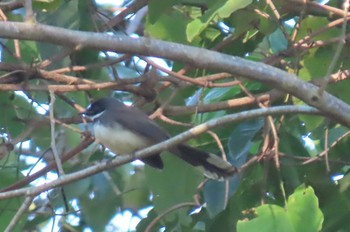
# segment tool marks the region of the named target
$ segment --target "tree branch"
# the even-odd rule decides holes
[[[27,196],[21,206],[16,213],[5,230],[5,232],[9,232],[14,231],[15,227],[20,220],[22,215],[27,211],[30,206],[32,202],[33,198],[32,196]]]
[[[199,125],[189,130],[167,140],[138,151],[133,154],[119,156],[113,160],[109,160],[73,173],[64,175],[53,181],[36,187],[29,187],[0,193],[0,199],[4,199],[26,195],[36,195],[44,191],[79,180],[86,177],[96,174],[109,169],[117,167],[130,162],[136,159],[140,159],[159,153],[164,150],[166,150],[175,145],[186,141],[213,128],[229,123],[235,122],[248,119],[270,115],[291,114],[301,113],[317,115],[322,113],[312,107],[306,106],[277,106],[279,107],[274,107],[262,109],[256,109],[228,115],[215,119]]]
[[[22,187],[28,184],[33,181],[49,172],[57,167],[56,162],[50,162],[46,167],[27,177],[5,188],[0,190],[0,192],[2,192]],[[93,143],[94,139],[92,138],[87,138],[84,140],[78,145],[77,146],[66,153],[61,157],[61,161],[64,162],[68,160],[86,148],[91,144]]]
[[[346,126],[350,127],[350,106],[341,100],[325,92],[321,97],[318,93],[318,87],[300,80],[294,75],[268,65],[247,60],[241,58],[199,48],[168,42],[143,37],[139,38],[132,38],[120,35],[114,36],[106,34],[76,31],[51,26],[13,22],[0,22],[0,37],[6,38],[32,40],[46,42],[66,46],[78,46],[93,48],[103,50],[116,51],[121,53],[138,54],[148,56],[154,56],[181,62],[186,63],[194,67],[226,72],[260,82],[288,93],[299,98],[308,104],[314,106],[332,119]],[[74,90],[81,90],[86,89],[78,88],[72,86]],[[84,86],[89,90],[90,86]],[[55,87],[49,90],[55,91]]]
[[[273,102],[279,99],[286,94],[278,90],[272,90],[268,92],[254,97],[243,97],[235,99],[231,99],[226,101],[219,102],[206,104],[202,104],[193,106],[166,106],[163,110],[164,115],[183,115],[187,114],[200,113],[211,112],[215,111],[231,109],[236,107],[245,106],[256,104],[260,102]]]

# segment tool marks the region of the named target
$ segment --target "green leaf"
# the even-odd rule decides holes
[[[15,215],[15,214],[19,209],[23,200],[22,198],[14,198],[10,199],[0,200],[0,209],[1,207],[0,215],[1,219],[0,222],[0,231],[5,231],[5,230]],[[23,228],[24,224],[26,221],[28,214],[25,212],[22,216],[16,223],[15,229],[10,231],[18,232],[23,231],[24,231]]]
[[[172,155],[168,154],[164,154],[162,158],[164,162],[165,166],[162,171],[146,166],[145,169],[146,181],[153,194],[153,198],[154,208],[157,213],[160,214],[171,207],[184,202],[192,202],[197,189],[198,184],[202,181],[203,177],[202,173],[201,173],[192,166]],[[164,220],[173,220],[175,215],[177,215],[181,217],[187,214],[183,214],[183,212],[177,211],[176,212],[168,215]]]
[[[79,26],[79,6],[78,8],[79,1],[55,0],[49,3],[37,2],[32,5],[37,9],[36,13],[36,17],[38,22],[45,22],[45,24],[53,25],[68,28],[74,29],[78,29]],[[54,49],[57,51],[61,51],[61,47],[55,47]],[[40,46],[47,47],[45,44],[40,44]],[[46,51],[42,50],[41,49],[41,53]],[[51,45],[51,50],[53,47]]]
[[[36,147],[43,151],[47,150],[51,145],[51,137],[49,136],[51,131],[50,126],[51,125],[48,124],[44,125],[35,130],[31,136],[31,141],[33,149],[37,148]]]
[[[268,36],[268,38],[270,43],[271,49],[273,52],[274,53],[278,53],[278,52],[286,50],[288,45],[288,42],[283,32],[279,29],[278,29]]]
[[[38,62],[42,60],[41,54],[38,49],[37,44],[37,42],[20,40],[19,43],[20,60],[25,63],[31,65]],[[5,43],[5,44],[8,50],[6,50],[2,51],[2,60],[3,62],[16,63],[18,62],[18,59],[14,57],[15,52],[14,43],[13,41],[9,40]],[[11,53],[7,52],[10,51]]]
[[[267,204],[260,206],[255,209],[257,218],[249,220],[240,220],[237,224],[237,232],[265,231],[268,232],[274,231],[295,232],[316,232],[321,230],[323,221],[323,215],[318,206],[318,200],[314,193],[314,190],[310,187],[306,187],[303,185],[296,189],[294,193],[288,198],[287,204],[285,209],[277,205]]]
[[[151,222],[158,216],[155,211],[154,209],[153,209],[149,211],[146,218],[142,219],[138,224],[136,228],[136,232],[144,232]],[[152,227],[155,229],[158,227],[156,226]],[[156,231],[158,230],[154,230],[152,231]]]
[[[203,103],[207,104],[212,103],[219,101],[226,100],[232,98],[241,92],[240,88],[237,86],[232,86],[234,87],[215,88],[208,89],[203,99]]]
[[[254,231],[265,232],[297,232],[293,227],[292,223],[291,223],[285,210],[281,207],[274,205],[266,205],[268,204],[256,208],[256,213],[257,217],[249,221],[245,221],[241,220],[237,222],[237,232],[250,232]]]
[[[91,185],[91,189],[86,194],[82,195],[78,198],[80,207],[85,210],[81,210],[82,216],[82,220],[84,220],[88,226],[94,229],[94,231],[103,231],[105,226],[115,214],[121,202],[121,200],[118,194],[114,189],[114,184],[110,183],[110,180],[102,173],[90,177]],[[97,209],[98,213],[95,213]]]
[[[243,9],[236,11],[228,20],[229,25],[231,25],[234,29],[234,33],[238,36],[246,33],[251,30],[255,28],[254,25],[256,25],[259,20],[259,15],[257,15],[254,11],[247,9]]]
[[[14,216],[21,205],[24,199],[23,197],[18,197],[16,198],[4,199],[0,200],[0,219],[1,217],[0,224],[0,231],[5,231],[5,230]],[[17,172],[18,171],[14,168],[1,167],[0,170],[1,179],[0,184],[0,189],[1,189],[10,185],[17,181],[24,176]],[[20,219],[20,220],[16,222],[15,232],[19,231],[23,231],[23,227],[25,222],[26,222],[27,213],[25,213]]]
[[[208,4],[208,9],[201,17],[197,18],[196,18],[188,24],[186,30],[187,40],[191,42],[194,38],[200,34],[204,29],[208,27],[209,23],[216,17],[222,18],[226,18],[228,17],[234,12],[251,4],[252,0],[216,0],[218,1],[213,1],[209,3]]]
[[[329,22],[329,20],[324,17],[309,16],[302,20],[299,27],[297,36],[296,38],[297,40],[302,39],[311,33],[317,31],[322,28],[326,26]],[[340,28],[334,27],[330,28],[327,28],[329,29],[320,33],[311,39],[313,39],[313,41],[320,40],[327,40],[332,38],[337,37],[340,35]]]
[[[287,206],[287,212],[290,222],[294,225],[295,231],[300,232],[316,232],[321,230],[323,221],[323,215],[320,209],[319,210],[318,200],[316,196],[312,187],[306,187],[302,185],[296,189],[294,193],[288,198]]]
[[[36,0],[34,1],[33,2],[33,8],[39,11],[53,11],[58,9],[58,8],[61,4],[62,0]]]
[[[18,119],[26,119],[31,116],[35,115],[35,110],[29,102],[22,97],[11,93],[5,92],[0,92],[0,106],[2,109],[6,109],[6,113],[0,117],[0,131],[3,133],[9,133],[10,138],[14,138],[20,134],[27,126]]]
[[[227,185],[225,180],[225,182],[221,182],[212,180],[210,180],[205,184],[203,194],[204,194],[204,198],[207,205],[208,214],[212,218],[214,217],[225,209],[227,202],[227,201],[236,191],[240,183],[239,177],[240,176],[236,175],[234,177],[227,179],[228,183]]]
[[[145,28],[145,33],[154,38],[160,39],[168,41],[176,42],[185,44],[188,43],[186,38],[185,29],[187,22],[186,18],[184,18],[182,14],[176,11],[175,11],[168,14],[161,15],[158,20],[154,23],[150,23],[148,19]]]
[[[257,132],[261,130],[261,129],[264,124],[264,120],[261,118],[257,118],[259,119],[250,120],[239,124],[230,135],[228,143],[228,149],[230,154],[229,159],[234,166],[239,167],[246,162],[247,155],[252,145],[252,140]]]
[[[298,114],[298,118],[303,122],[305,126],[308,131],[313,131],[324,124],[325,118],[321,116],[310,115]],[[293,101],[295,105],[305,105],[305,103],[298,98],[294,97],[292,97]]]
[[[203,37],[207,39],[212,42],[213,41],[218,38],[221,34],[221,31],[215,28],[212,28],[208,27],[205,31],[204,29]]]
[[[338,125],[336,127],[329,129],[328,134],[328,147],[330,147],[335,141],[339,141],[344,135],[348,133],[348,128]],[[325,147],[325,145],[324,140],[321,140],[321,144],[320,142],[321,147]]]
[[[240,89],[237,85],[232,87],[218,88],[212,88],[205,91],[205,95],[202,101],[205,104],[216,103],[214,102],[222,101],[234,98],[238,94],[242,91]],[[217,118],[226,114],[228,113],[224,110],[220,111],[218,111],[203,113],[198,115],[194,115],[194,121],[193,119],[194,124],[201,123],[209,120],[215,118]],[[199,103],[199,97],[202,93],[202,91],[199,92],[194,94],[193,101],[192,99],[191,105],[195,105]]]
[[[219,17],[224,18],[225,18],[229,17],[232,13],[249,5],[254,1],[252,0],[228,0],[218,11],[218,13]]]
[[[169,13],[169,10],[175,5],[181,3],[181,0],[150,0],[148,6],[149,7],[148,14],[149,22],[152,24],[156,23],[158,19],[166,13]]]
[[[312,131],[324,124],[324,120],[325,121],[324,117],[311,115],[298,115],[299,119],[305,123],[305,127],[310,131]]]
[[[301,63],[302,63],[303,67],[300,71],[300,75],[302,79],[307,81],[321,78],[327,73],[328,67],[334,57],[329,54],[334,54],[334,50],[335,51],[333,46],[324,46],[326,47],[321,47],[315,50],[310,50],[310,53],[305,57]],[[337,65],[341,65],[339,63],[339,61]]]
[[[128,174],[126,182],[125,191],[126,192],[122,195],[123,203],[123,207],[129,209],[130,209],[134,212],[137,212],[139,208],[140,209],[150,205],[149,196],[150,192],[148,188],[145,176],[145,174],[142,170],[136,169],[134,175],[133,173],[130,177]]]
[[[304,157],[308,157],[310,156],[307,150],[304,145],[304,142],[301,137],[297,137],[295,136],[290,132],[284,131],[286,130],[281,130],[280,135],[280,145],[279,145],[281,153],[282,152],[291,155],[296,155]]]
[[[257,120],[252,120],[239,124],[230,135],[228,142],[228,148],[230,152],[227,158],[234,166],[239,167],[246,162],[247,155],[252,145],[252,140],[256,133],[262,128],[264,120],[260,119],[255,119]],[[240,183],[240,177],[236,175],[228,179],[228,183],[224,182],[210,181],[207,182],[204,188],[204,197],[207,204],[207,209],[210,217],[213,217],[225,209],[227,202],[226,202],[236,191]]]
[[[328,86],[327,89],[328,92],[332,94],[341,99],[347,103],[350,104],[350,94],[348,90],[350,86],[350,80],[348,79],[340,81],[337,83],[333,83],[333,84]],[[337,66],[336,69],[338,68]]]
[[[258,15],[259,23],[258,27],[260,32],[266,34],[264,35],[268,35],[274,32],[278,26],[278,22],[265,17],[261,15]]]
[[[92,183],[91,178],[85,178],[87,179],[80,180],[73,183],[67,185],[63,187],[65,196],[64,199],[62,195],[62,190],[61,188],[55,189],[49,193],[49,196],[51,200],[50,202],[54,208],[64,207],[65,201],[65,200],[70,201],[74,199],[76,199],[85,195],[90,191],[90,188]]]

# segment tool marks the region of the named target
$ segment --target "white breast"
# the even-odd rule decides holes
[[[94,131],[96,142],[100,143],[110,150],[116,154],[127,154],[146,147],[152,144],[150,141],[145,140],[131,132],[127,130],[119,124],[117,123],[114,124],[113,127],[106,127],[101,124],[97,122],[94,125]]]

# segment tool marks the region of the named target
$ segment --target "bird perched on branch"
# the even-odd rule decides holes
[[[125,154],[129,154],[136,151],[161,142],[170,138],[167,132],[158,125],[153,120],[149,119],[148,115],[134,107],[127,106],[118,100],[110,97],[105,97],[91,103],[83,114],[93,120],[93,128],[96,141],[100,143],[113,152],[119,155]],[[213,179],[222,180],[236,172],[238,170],[230,164],[214,154],[209,153],[197,149],[185,144],[179,144],[169,148],[169,151],[178,157],[190,164],[201,169],[206,177]],[[141,161],[155,168],[159,169],[163,169],[163,162],[159,153],[152,156],[144,158]]]

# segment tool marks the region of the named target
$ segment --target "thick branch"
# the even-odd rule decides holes
[[[11,11],[16,9],[24,7],[23,6],[23,1],[11,1],[9,2],[0,2],[0,9],[5,12]]]
[[[111,89],[124,91],[128,91],[136,94],[143,95],[144,95],[144,91],[141,88],[129,85],[125,86],[121,86],[121,85],[115,82],[103,82],[105,83],[87,84],[65,85],[29,85],[25,83],[23,84],[1,84],[0,87],[0,91],[18,91],[22,90],[31,91],[52,91],[58,93],[64,92],[83,91],[92,90]]]
[[[136,152],[133,154],[120,156],[117,158],[90,167],[61,177],[49,183],[35,187],[31,187],[0,193],[0,199],[10,198],[25,195],[30,195],[28,196],[36,195],[42,192],[62,185],[67,184],[112,168],[114,168],[123,164],[128,163],[136,159],[140,159],[159,153],[164,150],[166,150],[175,145],[184,142],[209,130],[222,125],[243,120],[270,115],[291,114],[301,113],[308,114],[320,114],[320,112],[312,107],[304,106],[281,106],[277,107],[274,107],[262,109],[257,109],[224,116],[220,118],[211,120],[205,123],[199,125],[189,130],[167,140],[158,144],[149,147]]]
[[[339,99],[325,92],[322,96],[318,96],[318,87],[300,80],[294,75],[262,63],[250,61],[237,57],[231,56],[213,51],[174,43],[161,41],[149,38],[132,38],[120,35],[116,36],[98,33],[84,32],[70,30],[51,26],[47,26],[39,24],[32,24],[12,22],[0,22],[0,37],[15,39],[22,39],[39,41],[52,43],[65,46],[78,46],[87,47],[104,50],[116,51],[122,53],[137,54],[149,56],[155,56],[182,62],[195,67],[226,72],[248,78],[252,80],[258,81],[293,95],[299,98],[308,104],[316,107],[329,117],[338,122],[350,127],[350,106]]]
[[[163,111],[163,114],[168,115],[179,115],[199,113],[211,112],[215,111],[231,109],[236,107],[253,105],[259,103],[263,103],[268,101],[273,102],[281,98],[285,95],[283,92],[276,90],[272,90],[268,92],[260,95],[256,97],[245,97],[234,99],[232,99],[225,101],[213,103],[203,104],[192,106],[166,106]]]

